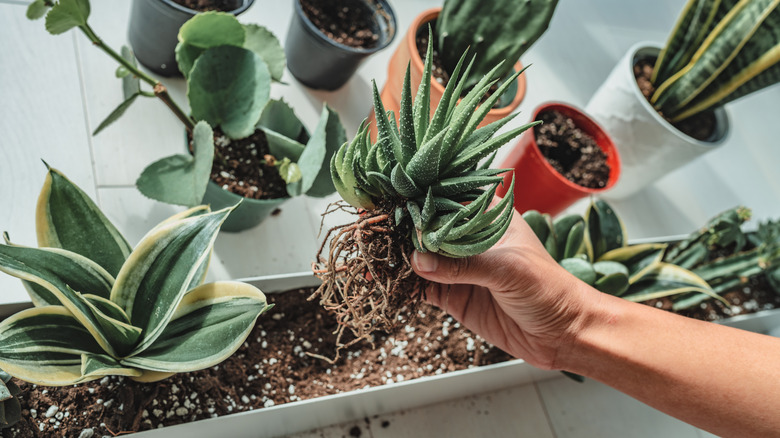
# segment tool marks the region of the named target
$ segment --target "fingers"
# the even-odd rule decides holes
[[[491,267],[490,255],[482,254],[465,258],[451,258],[428,252],[422,253],[415,251],[412,258],[412,265],[417,274],[426,279],[443,284],[464,284],[481,285],[489,288],[495,284],[494,271]]]

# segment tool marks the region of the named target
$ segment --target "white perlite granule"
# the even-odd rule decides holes
[[[51,405],[53,406],[50,406],[45,414],[46,419],[47,418],[50,418],[55,416],[59,410],[59,408],[55,405]]]
[[[82,431],[79,435],[78,438],[92,438],[94,434],[94,430],[92,428],[88,428],[83,430]]]

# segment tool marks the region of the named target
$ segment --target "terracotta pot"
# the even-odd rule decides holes
[[[633,72],[633,66],[641,59],[656,58],[660,51],[660,45],[652,43],[639,43],[628,50],[584,108],[609,134],[619,149],[625,175],[607,197],[613,199],[626,198],[658,180],[659,178],[723,144],[729,135],[729,118],[723,106],[714,110],[716,125],[714,132],[710,138],[704,141],[695,139],[681,132],[658,114],[639,90]]]
[[[175,48],[178,42],[178,31],[183,24],[199,12],[180,5],[171,0],[133,0],[129,24],[128,39],[135,55],[139,62],[153,72],[165,76],[181,76],[175,57]],[[229,13],[237,15],[243,12],[252,5],[254,0],[233,0]]]
[[[517,144],[499,168],[513,168],[515,177],[514,200],[515,209],[522,213],[529,210],[535,210],[552,215],[558,214],[579,199],[589,195],[600,195],[614,186],[620,177],[621,165],[616,147],[606,132],[584,112],[572,106],[561,103],[545,103],[536,108],[533,114],[533,120],[537,120],[540,114],[549,110],[557,111],[572,119],[577,127],[593,138],[599,146],[606,154],[610,172],[607,184],[604,188],[594,189],[581,186],[570,181],[553,168],[541,152],[536,142],[534,129],[529,129],[522,134]],[[505,174],[504,184],[497,189],[498,196],[504,196],[511,182],[512,172]]]
[[[388,46],[397,32],[396,18],[393,10],[386,0],[364,0],[363,6],[373,18],[373,30],[380,38],[372,48],[357,48],[341,44],[331,39],[321,31],[311,22],[302,8],[299,0],[294,0],[294,12],[288,29],[285,47],[288,69],[297,80],[308,87],[316,89],[333,90],[340,88],[351,78],[363,60]]]
[[[381,98],[386,110],[393,110],[397,116],[400,105],[400,98],[407,65],[411,62],[410,76],[413,93],[419,87],[422,77],[424,63],[417,50],[416,39],[418,31],[427,29],[426,24],[436,19],[441,11],[440,7],[427,10],[417,16],[410,26],[403,39],[396,49],[389,62],[387,79],[381,93]],[[526,76],[524,72],[517,78],[517,91],[510,104],[503,107],[490,110],[484,120],[480,123],[480,127],[501,119],[512,113],[519,105],[525,95],[526,85]],[[432,79],[430,97],[432,113],[440,102],[445,86]],[[522,68],[521,63],[517,62],[514,67],[517,72]]]

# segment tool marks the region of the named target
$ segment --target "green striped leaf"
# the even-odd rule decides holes
[[[400,142],[395,145],[394,154],[397,161],[406,167],[414,155],[417,149],[417,145],[415,135],[415,128],[411,90],[410,65],[407,65],[401,96],[399,115]]]
[[[724,300],[714,293],[708,284],[702,279],[692,272],[674,265],[666,263],[660,263],[651,270],[638,281],[632,283],[622,298],[636,302],[641,302],[653,299],[693,292],[701,293],[722,300]]]
[[[597,260],[605,253],[618,248],[625,246],[627,241],[627,236],[624,225],[611,206],[602,200],[593,199],[584,217],[588,230],[586,234],[587,241],[586,245],[589,245],[592,250],[591,258]]]
[[[137,353],[142,351],[154,342],[171,318],[176,307],[199,272],[202,265],[208,258],[220,227],[232,208],[228,208],[219,211],[188,218],[170,223],[147,234],[134,250],[120,272],[112,289],[110,299],[122,307],[129,317],[132,325],[143,329],[143,336],[132,352]]]
[[[201,286],[185,297],[179,304],[173,317],[158,338],[145,350],[131,357],[121,360],[122,365],[156,371],[171,372],[187,372],[210,367],[224,360],[240,347],[250,332],[257,317],[269,308],[264,295],[259,290],[248,284],[236,282],[217,282]]]
[[[110,356],[102,354],[96,354],[84,353],[81,358],[82,362],[81,367],[81,372],[83,381],[92,380],[106,376],[112,375],[121,376],[137,377],[142,375],[143,371],[136,369],[123,366],[117,360]]]
[[[23,310],[0,323],[0,368],[20,379],[31,383],[50,386],[70,385],[83,381],[81,374],[81,354],[104,354],[103,350],[88,331],[84,327],[68,310],[60,306],[49,306]]]
[[[401,149],[399,134],[394,124],[394,116],[386,111],[383,104],[375,81],[372,81],[374,106],[375,115],[377,126],[377,142],[379,145],[379,149],[387,160],[393,164],[396,162],[395,155],[395,151]],[[393,121],[393,125],[389,120],[391,117]]]
[[[416,145],[423,144],[426,137],[430,121],[430,97],[431,79],[433,58],[432,39],[432,31],[429,23],[428,30],[428,42],[421,81],[414,100],[413,113]],[[376,109],[375,103],[375,114],[381,114]]]
[[[101,266],[113,276],[116,275],[132,249],[122,235],[83,191],[56,169],[48,167],[48,173],[38,199],[36,214],[36,230],[39,247],[49,247],[60,248],[74,252],[90,259]]]
[[[629,272],[629,280],[632,284],[642,278],[655,268],[661,261],[662,256],[667,246],[666,244],[640,244],[614,249],[604,254],[596,261],[613,261],[621,263],[627,267]]]

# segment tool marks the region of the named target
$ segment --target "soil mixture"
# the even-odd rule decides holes
[[[373,9],[381,9],[380,5],[371,1],[369,5],[363,0],[340,0],[336,2],[332,0],[300,0],[302,9],[311,22],[330,39],[347,46],[358,48],[370,48],[378,44],[380,36],[376,31],[376,27],[373,23]]]
[[[238,8],[241,4],[241,2],[236,0],[172,0],[173,2],[190,9],[202,12],[209,11],[214,11],[229,12]]]
[[[258,199],[274,199],[288,197],[286,183],[281,177],[278,171],[271,163],[275,162],[275,158],[271,156],[265,134],[262,130],[258,130],[249,137],[238,140],[231,140],[217,128],[214,133],[215,154],[210,177],[217,185],[238,195],[249,198]]]
[[[22,421],[0,433],[5,437],[98,437],[145,430],[258,409],[295,401],[387,384],[510,360],[510,356],[465,329],[445,313],[426,304],[419,306],[416,320],[400,327],[393,333],[376,332],[373,345],[363,342],[341,351],[341,359],[334,365],[306,354],[312,353],[334,358],[336,321],[315,302],[306,301],[313,290],[303,289],[279,294],[268,294],[268,300],[276,306],[262,316],[242,347],[222,364],[197,372],[178,374],[156,383],[139,383],[120,377],[109,377],[71,387],[42,387],[21,382]]]
[[[659,111],[659,115],[663,117],[676,128],[687,135],[701,141],[706,141],[714,132],[716,125],[716,120],[714,111],[705,111],[675,123],[672,122],[665,117],[663,113]],[[655,87],[650,80],[654,69],[655,59],[644,59],[637,62],[634,66],[634,75],[638,86],[643,95],[649,102],[655,91]]]
[[[554,110],[548,110],[539,114],[536,120],[540,120],[544,122],[534,127],[535,140],[542,154],[553,167],[568,180],[583,187],[595,189],[605,188],[609,180],[610,168],[607,162],[607,156],[592,137],[576,126],[572,119]]]

